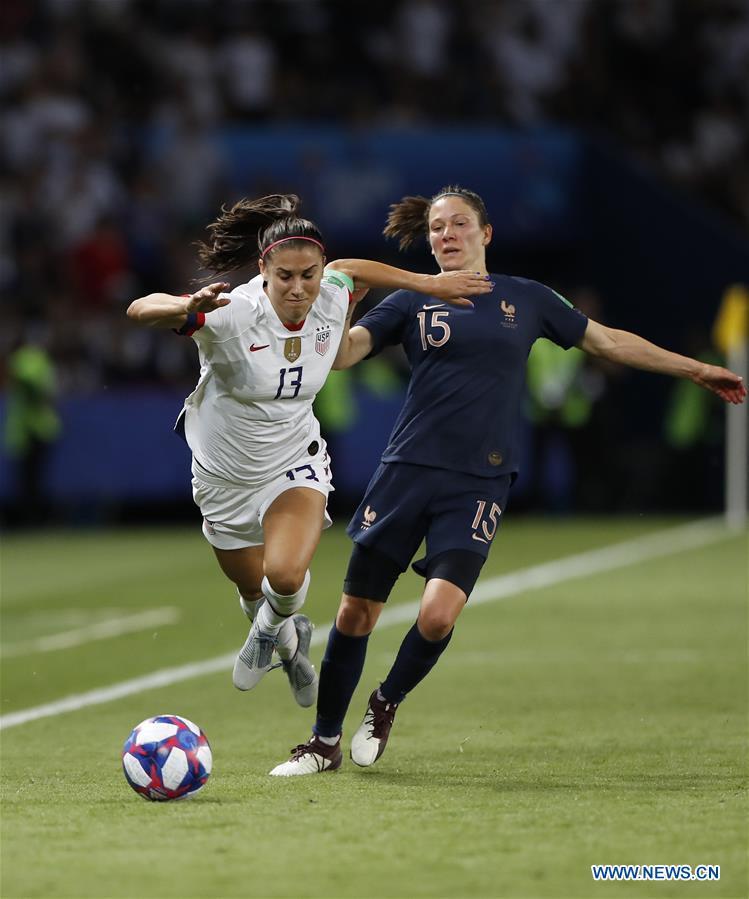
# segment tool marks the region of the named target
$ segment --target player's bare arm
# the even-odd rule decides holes
[[[664,349],[631,332],[610,328],[590,319],[579,347],[587,353],[636,368],[688,379],[721,397],[724,401],[736,404],[743,402],[748,392],[741,377],[722,367],[708,364]]]
[[[337,354],[332,366],[335,371],[349,368],[368,356],[373,348],[373,341],[369,330],[359,325],[349,329],[347,322]]]
[[[442,272],[435,275],[415,273],[374,261],[357,259],[341,259],[328,264],[327,268],[343,272],[354,280],[356,288],[378,288],[410,290],[443,300],[454,305],[471,307],[473,304],[464,297],[489,293],[493,288],[487,276],[471,271]]]
[[[227,282],[215,282],[186,297],[169,295],[164,293],[154,293],[133,301],[126,312],[129,318],[139,323],[155,327],[172,328],[179,328],[184,325],[189,314],[198,312],[207,313],[227,305],[231,302],[229,298],[220,296],[231,288]]]
[[[353,280],[356,289],[346,322],[338,352],[332,367],[337,370],[348,368],[365,358],[372,351],[373,343],[369,331],[360,327],[348,328],[355,304],[365,295],[359,291],[371,288],[397,288],[410,290],[443,300],[453,305],[472,307],[472,303],[464,297],[491,292],[493,286],[486,276],[470,271],[442,272],[436,275],[414,273],[374,261],[357,259],[340,259],[328,264],[327,268],[344,273]]]

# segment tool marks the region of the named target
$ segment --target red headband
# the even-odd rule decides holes
[[[263,259],[268,252],[275,247],[284,242],[294,240],[302,240],[311,242],[318,246],[324,255],[325,253],[325,249],[322,243],[313,238],[304,236],[292,236],[280,239],[270,244],[261,254],[260,258]]]

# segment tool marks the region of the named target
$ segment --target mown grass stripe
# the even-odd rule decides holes
[[[69,649],[95,641],[114,638],[125,634],[138,632],[146,629],[174,624],[178,622],[182,613],[178,607],[161,607],[130,615],[107,619],[95,622],[86,626],[40,637],[33,640],[23,641],[2,645],[2,657],[16,657],[30,654]]]

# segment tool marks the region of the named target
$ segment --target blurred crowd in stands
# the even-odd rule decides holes
[[[213,136],[218,125],[319,121],[352,126],[444,123],[522,127],[555,122],[603,135],[665,178],[718,210],[740,228],[749,228],[749,0],[382,0],[368,4],[329,0],[5,0],[0,6],[0,180],[0,283],[4,312],[0,351],[8,351],[20,341],[43,337],[55,361],[62,392],[139,382],[191,383],[196,371],[191,341],[171,341],[129,326],[122,312],[131,298],[156,289],[184,290],[196,273],[190,243],[230,196]],[[163,127],[174,137],[158,160],[151,157],[141,135],[147,126]]]

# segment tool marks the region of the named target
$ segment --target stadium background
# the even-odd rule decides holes
[[[330,257],[361,255],[433,270],[425,245],[404,258],[380,236],[388,204],[406,193],[431,194],[445,183],[460,182],[484,195],[495,228],[489,267],[547,282],[602,322],[635,331],[678,352],[716,358],[710,332],[723,294],[731,283],[749,283],[749,14],[744,0],[504,0],[500,2],[421,0],[360,5],[312,0],[147,0],[6,0],[2,9],[2,232],[0,239],[4,369],[0,413],[6,423],[0,467],[0,500],[6,527],[192,518],[186,449],[169,429],[197,374],[193,342],[134,327],[123,314],[131,299],[154,290],[184,292],[198,276],[191,245],[224,202],[274,191],[297,191],[326,236]],[[692,386],[578,359],[571,363],[534,353],[523,437],[525,466],[513,497],[513,511],[595,512],[716,511],[722,502],[723,408]],[[317,408],[332,447],[336,480],[334,511],[344,516],[367,483],[400,402],[405,382],[404,361],[397,355],[333,377]],[[12,390],[23,390],[10,354],[29,344],[41,348],[54,368],[52,401],[61,420],[34,449],[12,443],[5,413]]]

